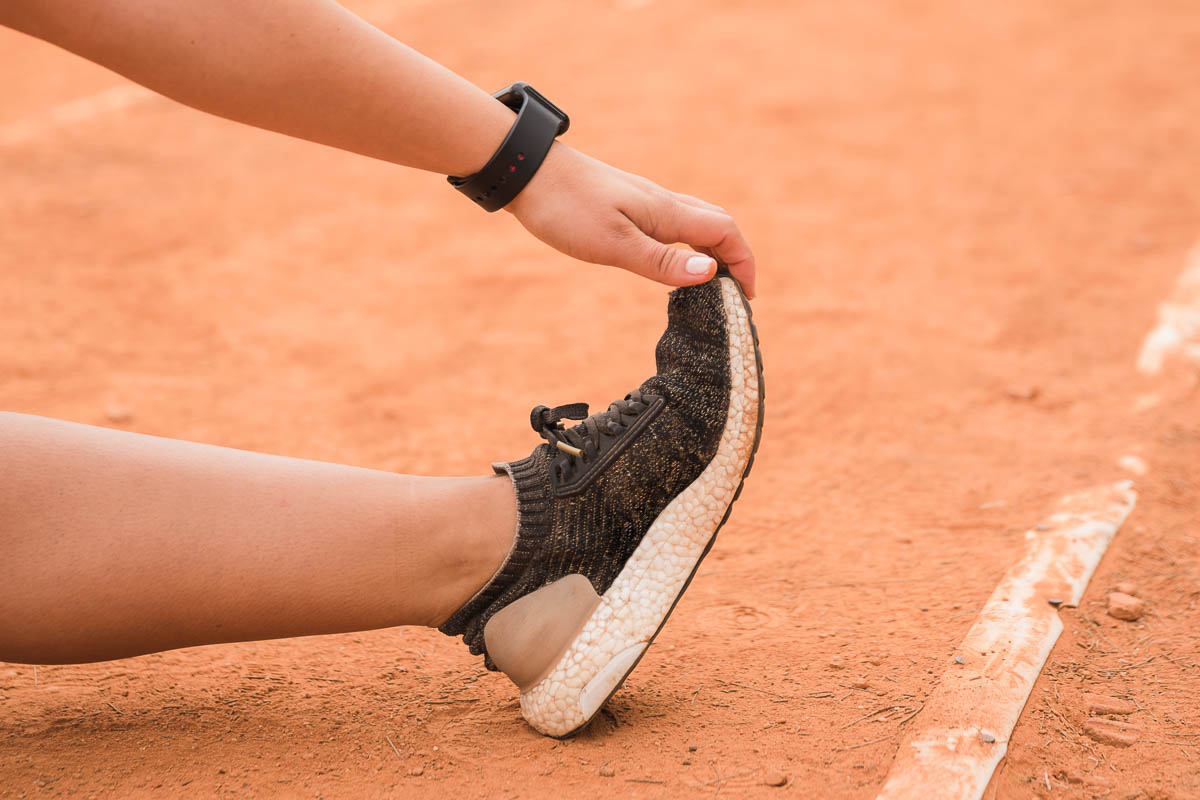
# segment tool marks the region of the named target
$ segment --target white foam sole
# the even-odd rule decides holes
[[[728,335],[731,393],[726,422],[715,456],[698,478],[668,504],[650,528],[589,619],[550,672],[536,684],[520,694],[524,718],[543,735],[566,736],[586,724],[631,671],[679,597],[732,502],[753,454],[759,411],[759,379],[755,345],[750,320],[737,285],[730,277],[719,279]]]

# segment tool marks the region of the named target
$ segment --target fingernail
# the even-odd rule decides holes
[[[703,256],[697,256],[688,259],[685,265],[685,270],[692,275],[706,275],[710,273],[715,263],[711,258]]]

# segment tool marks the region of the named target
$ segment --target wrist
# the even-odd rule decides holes
[[[556,140],[549,150],[540,168],[520,193],[502,209],[519,218],[528,210],[540,202],[541,198],[561,182],[564,174],[568,171],[570,163],[574,157],[578,157],[578,152]]]
[[[558,136],[567,131],[569,124],[568,116],[526,82],[518,82],[497,93],[495,97],[498,102],[516,113],[516,118],[502,142],[480,170],[466,175],[450,175],[447,180],[456,189],[489,213],[505,207],[515,199],[539,172]]]
[[[482,98],[478,113],[466,125],[456,123],[459,132],[456,138],[462,142],[462,147],[456,152],[441,171],[450,175],[473,175],[484,167],[504,140],[515,121],[516,114],[491,96],[481,92]]]

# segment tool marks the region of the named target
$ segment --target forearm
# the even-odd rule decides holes
[[[179,102],[229,119],[403,165],[447,174],[468,175],[483,167],[513,122],[512,112],[462,78],[373,27],[330,0],[263,0],[251,3],[234,0],[91,0],[8,0],[0,6],[0,21],[100,64]]]

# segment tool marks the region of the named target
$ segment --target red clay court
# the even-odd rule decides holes
[[[540,737],[521,720],[514,687],[449,638],[422,628],[199,648],[86,666],[0,666],[0,796],[479,797],[875,797],[952,665],[956,650],[1032,531],[1066,494],[1132,478],[1139,497],[1076,606],[1058,610],[1065,628],[1035,684],[984,798],[1200,798],[1200,373],[1182,341],[1150,375],[1137,362],[1163,301],[1200,302],[1178,281],[1200,232],[1200,13],[1192,2],[685,2],[670,0],[503,4],[414,0],[348,4],[368,20],[487,89],[526,79],[571,111],[570,145],[669,187],[717,201],[734,213],[759,257],[759,299],[753,304],[766,368],[766,426],[754,473],[713,551],[647,657],[590,728],[568,742]],[[507,214],[483,215],[439,178],[233,124],[177,105],[49,45],[0,29],[0,408],[241,448],[420,474],[477,474],[528,451],[527,409],[541,401],[606,403],[649,374],[667,290],[624,272],[572,262],[531,238]],[[1108,615],[1107,595],[1127,582],[1146,606],[1135,622]],[[521,343],[563,328],[578,334],[550,359],[525,355]],[[495,50],[463,30],[489,31],[508,46]]]

